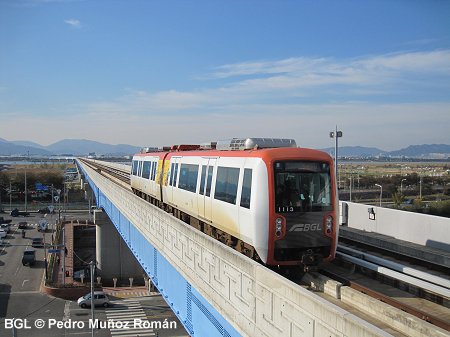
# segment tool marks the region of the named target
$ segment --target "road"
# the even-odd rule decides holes
[[[38,292],[44,275],[44,248],[36,248],[36,264],[31,267],[22,265],[21,260],[24,249],[31,248],[32,238],[45,236],[46,243],[51,240],[53,224],[57,219],[48,215],[50,226],[46,234],[38,232],[36,225],[43,216],[38,214],[33,214],[29,217],[13,218],[13,224],[10,232],[0,245],[0,336],[32,337],[91,336],[93,330],[94,336],[103,337],[138,336],[187,336],[186,331],[161,296],[148,296],[136,298],[112,298],[110,308],[95,308],[95,321],[91,320],[91,310],[79,308],[76,302],[52,297]],[[30,225],[26,232],[26,237],[22,238],[21,231],[16,227],[19,221],[27,221]],[[69,218],[75,215],[67,214]],[[94,326],[97,321],[99,326]]]
[[[45,264],[44,261],[44,250],[41,248],[32,248],[31,245],[32,238],[37,237],[43,237],[43,234],[39,233],[35,228],[29,228],[25,230],[27,236],[22,239],[21,230],[17,230],[17,226],[13,226],[5,239],[3,239],[3,244],[0,248],[0,293],[10,292],[11,293],[33,291],[38,290],[42,279]],[[21,262],[24,249],[36,249],[36,263],[31,267],[27,266],[23,266]],[[51,237],[51,234],[47,232],[46,237],[48,241]],[[10,289],[6,289],[6,285],[10,285]],[[23,217],[20,221],[26,221]]]
[[[34,224],[38,223],[40,216],[34,217],[24,217],[14,218],[10,231],[0,246],[0,336],[8,336],[7,331],[11,329],[5,330],[6,319],[32,319],[36,317],[45,318],[53,317],[56,313],[64,310],[64,301],[46,296],[39,292],[41,282],[43,277],[45,264],[43,248],[31,248],[32,237],[42,237],[45,235],[38,232],[35,226],[29,225],[25,231],[26,233],[25,238],[22,238],[21,231],[17,227],[18,221],[26,221],[30,224]],[[27,249],[36,249],[36,263],[32,266],[23,266],[21,262],[23,253]],[[45,234],[46,241],[51,240],[51,231]]]

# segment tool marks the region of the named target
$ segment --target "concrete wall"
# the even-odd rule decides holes
[[[343,203],[348,205],[348,216],[347,223],[348,227],[354,228],[371,232],[375,232],[402,240],[434,248],[450,251],[450,218],[427,215],[373,206],[348,202],[340,202],[341,214],[342,214]],[[345,222],[345,218],[341,222]]]

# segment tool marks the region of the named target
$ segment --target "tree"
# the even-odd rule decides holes
[[[394,205],[394,207],[398,209],[400,206],[404,201],[405,200],[404,195],[399,192],[395,192],[394,194],[393,192],[392,198]]]

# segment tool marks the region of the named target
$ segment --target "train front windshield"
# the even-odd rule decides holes
[[[321,162],[299,161],[286,161],[282,162],[276,162],[274,167],[275,171],[275,188],[276,193],[275,200],[276,213],[316,212],[322,212],[332,210],[330,166],[326,163]]]

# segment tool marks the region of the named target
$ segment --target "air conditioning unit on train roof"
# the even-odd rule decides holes
[[[226,140],[218,141],[216,145],[216,150],[246,150],[268,148],[297,147],[295,140],[291,139],[265,138],[234,138],[230,140]]]
[[[154,147],[144,147],[143,149],[142,147],[140,153],[144,153],[157,152],[158,150],[158,148]]]
[[[200,149],[205,150],[209,150],[216,149],[216,146],[217,142],[207,142],[205,143],[201,143],[200,145]]]

